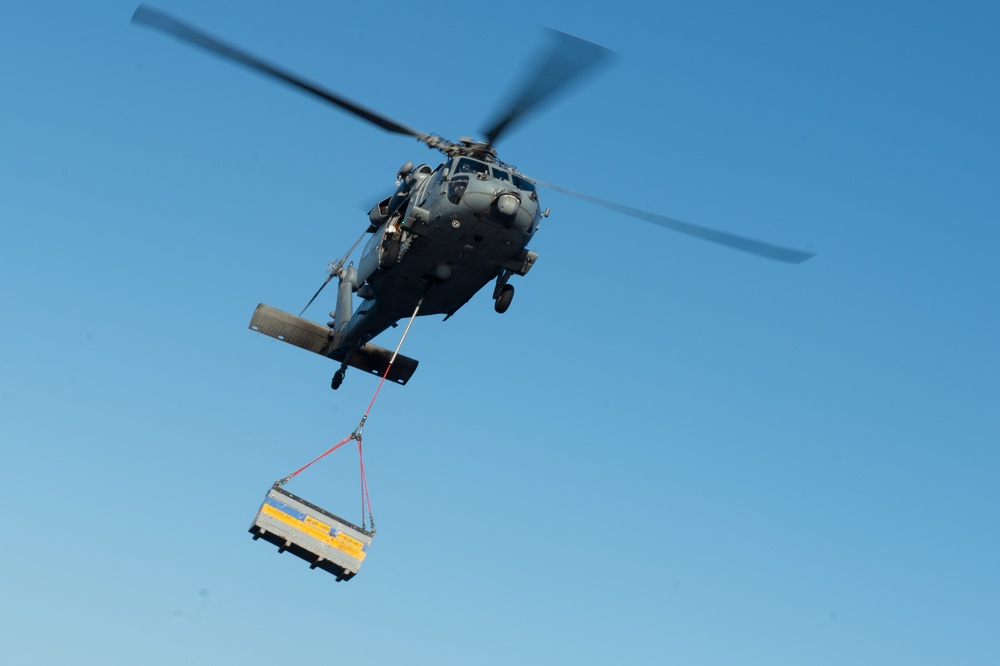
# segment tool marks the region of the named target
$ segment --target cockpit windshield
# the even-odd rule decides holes
[[[508,171],[495,165],[490,166],[483,162],[469,157],[460,157],[456,160],[452,176],[463,174],[474,174],[481,178],[486,178],[491,172],[494,179],[510,182],[518,189],[532,194],[536,192],[535,184],[512,171]]]
[[[513,184],[519,189],[531,193],[535,193],[536,189],[533,183],[532,183],[526,179],[520,177],[516,174],[512,174]]]
[[[470,158],[463,157],[459,159],[454,172],[456,174],[467,173],[484,174],[488,172],[488,167],[486,164]]]

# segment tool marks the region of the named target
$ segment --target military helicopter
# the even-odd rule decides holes
[[[370,209],[367,228],[356,246],[369,235],[357,265],[347,262],[355,247],[329,267],[328,278],[298,316],[262,304],[257,307],[249,328],[342,363],[330,382],[333,390],[340,387],[350,366],[404,385],[416,371],[417,361],[372,344],[370,340],[409,316],[443,314],[447,320],[492,280],[495,312],[507,312],[515,292],[510,278],[527,274],[539,256],[526,248],[550,210],[540,208],[538,185],[680,232],[779,261],[798,264],[812,257],[813,253],[786,248],[639,210],[533,179],[500,160],[494,145],[519,120],[607,58],[609,51],[598,45],[552,30],[553,45],[535,72],[483,133],[485,141],[462,137],[457,143],[409,127],[299,77],[148,6],[139,5],[131,22],[152,27],[313,95],[387,132],[413,137],[446,156],[436,168],[406,162],[396,173],[396,190]],[[325,326],[300,317],[333,278],[339,279],[334,319]],[[354,293],[362,300],[352,313]]]

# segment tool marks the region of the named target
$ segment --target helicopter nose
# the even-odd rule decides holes
[[[509,218],[515,216],[520,206],[520,199],[516,194],[507,192],[499,195],[496,200],[496,210],[501,215]]]

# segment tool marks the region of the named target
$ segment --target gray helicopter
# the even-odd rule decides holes
[[[526,247],[549,212],[540,208],[538,185],[680,232],[779,261],[799,264],[815,255],[675,220],[531,179],[499,159],[494,145],[515,123],[610,55],[604,47],[552,30],[553,45],[533,74],[484,133],[484,142],[462,137],[458,143],[412,129],[277,67],[152,8],[140,4],[131,21],[152,27],[298,88],[388,132],[410,136],[447,156],[436,168],[407,162],[397,172],[396,191],[372,207],[365,235],[369,236],[357,265],[347,262],[354,248],[329,267],[328,277],[307,305],[307,309],[333,277],[339,281],[333,320],[324,326],[297,316],[261,303],[250,320],[251,329],[340,362],[330,386],[337,390],[350,366],[404,385],[416,371],[417,361],[372,344],[370,340],[409,316],[443,314],[447,319],[492,281],[495,311],[502,314],[510,306],[515,290],[509,279],[527,274],[539,255]],[[353,310],[354,293],[362,300]]]

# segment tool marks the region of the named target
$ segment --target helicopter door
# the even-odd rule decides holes
[[[428,207],[434,204],[444,192],[443,184],[447,171],[447,163],[440,164],[428,180],[427,179],[420,192],[417,202],[417,206],[422,207]]]
[[[358,285],[363,284],[365,280],[377,270],[379,266],[381,245],[385,232],[388,223],[384,223],[369,239],[364,248],[358,267]]]

